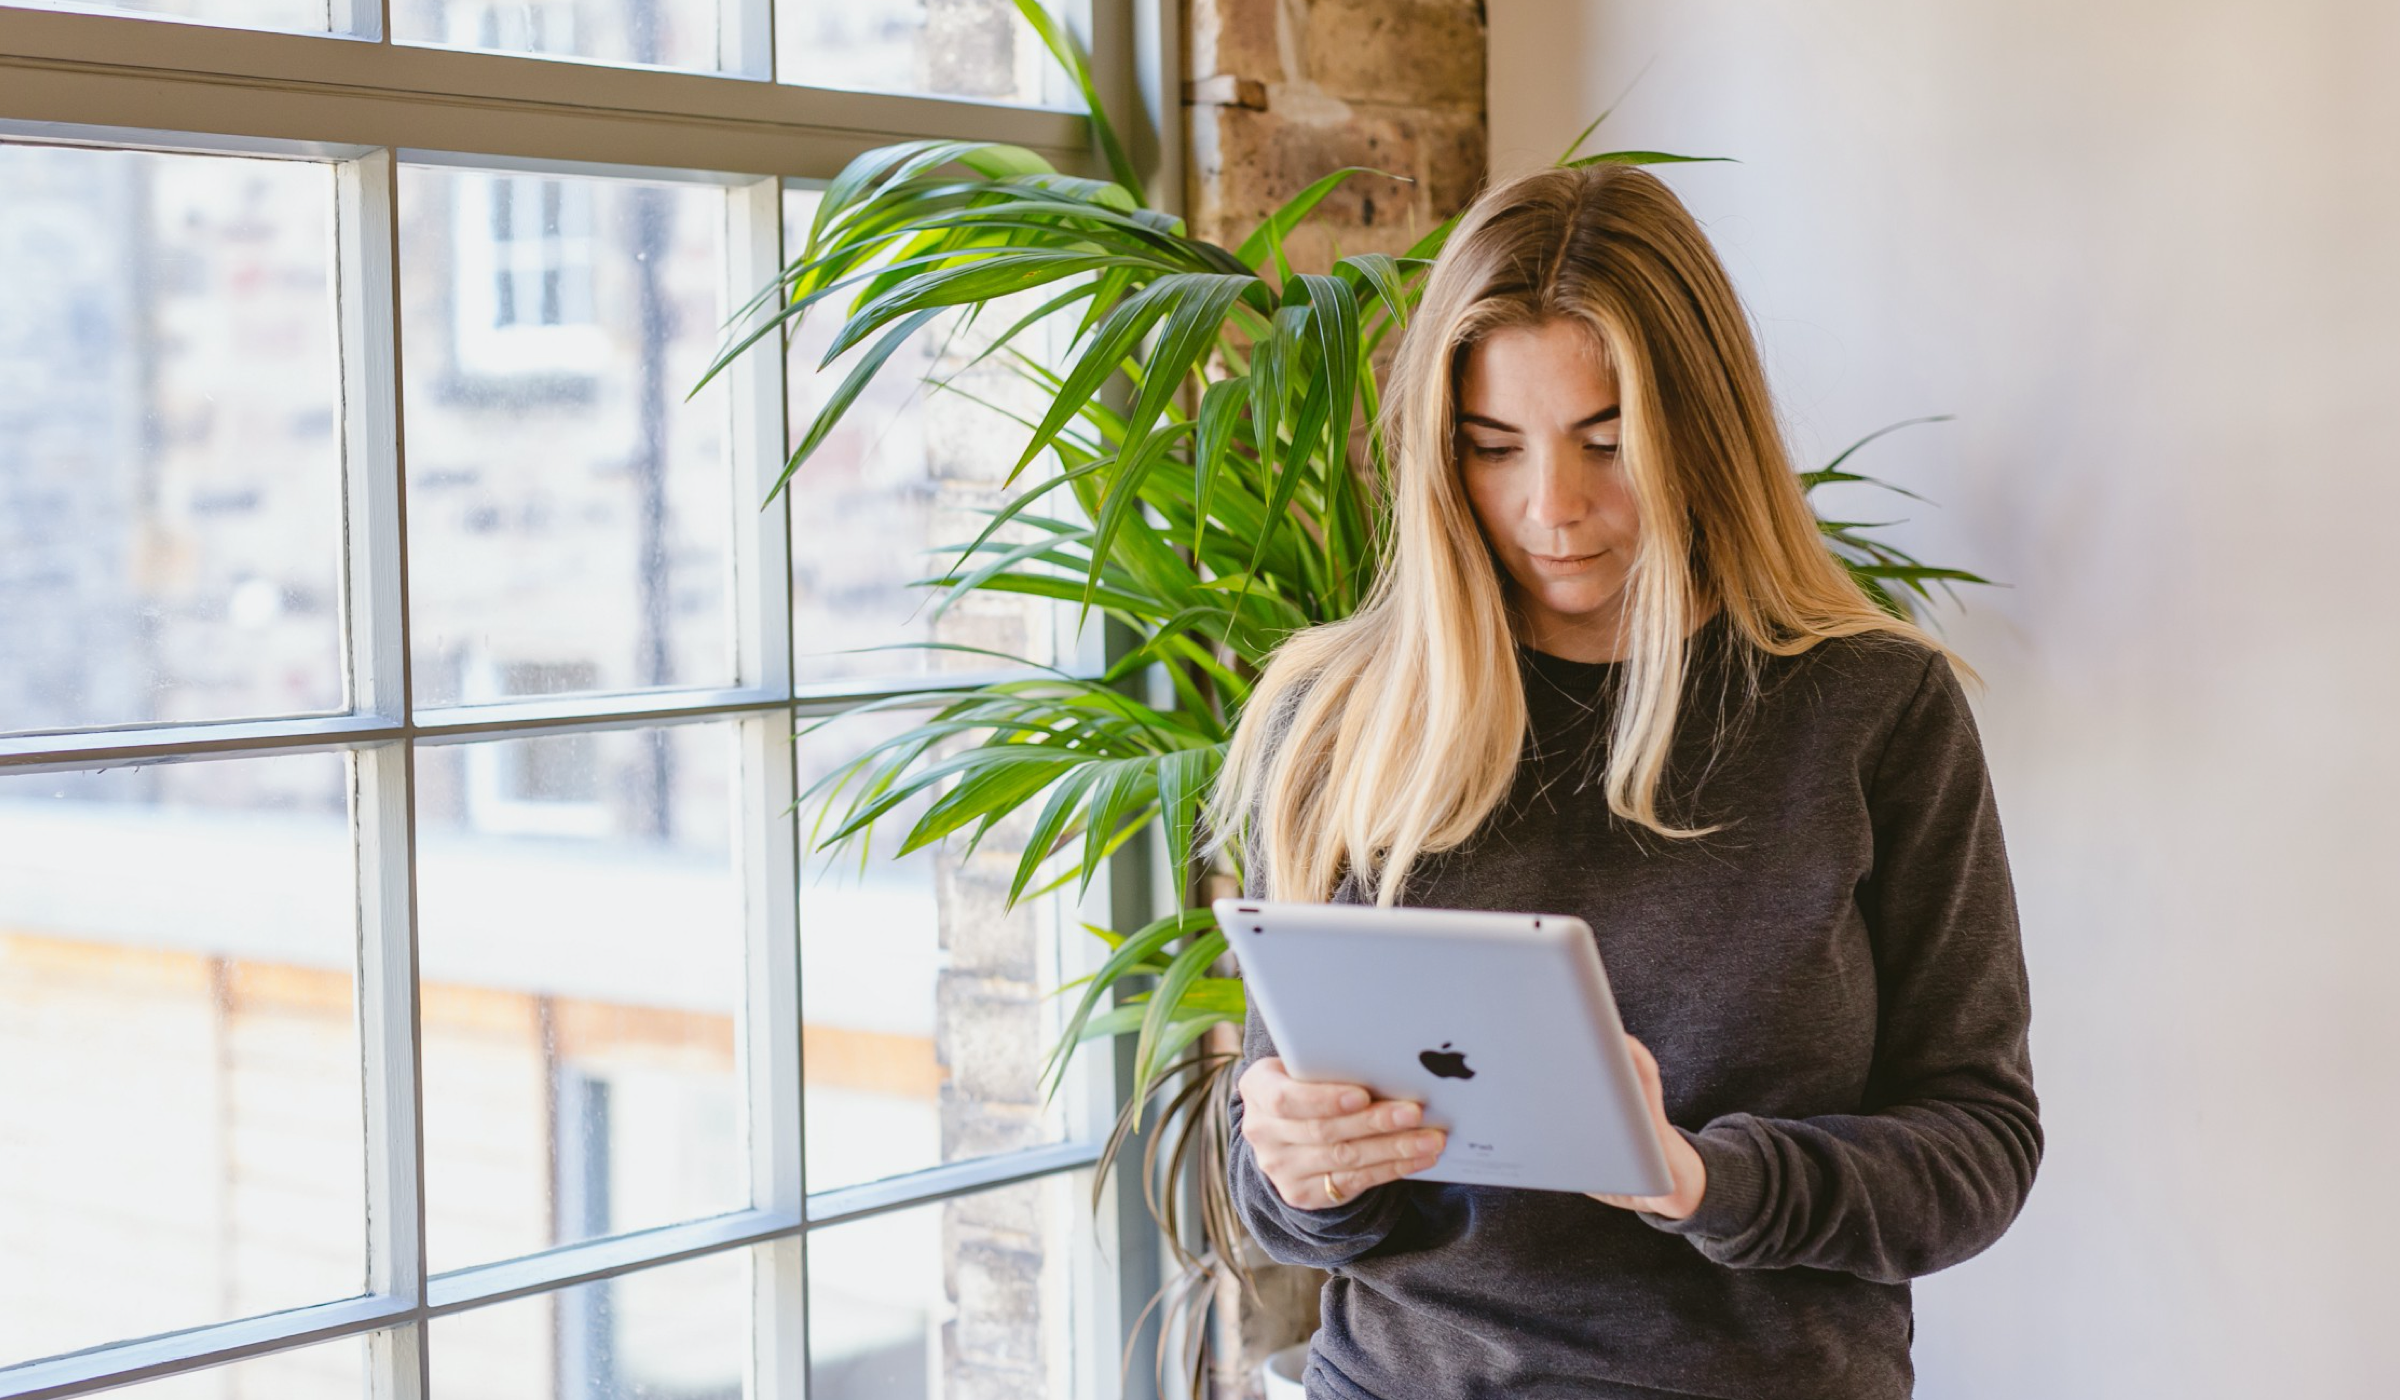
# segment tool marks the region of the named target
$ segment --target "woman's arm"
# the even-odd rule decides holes
[[[1643,1212],[1646,1223],[1686,1237],[1709,1258],[1733,1267],[1814,1267],[1890,1282],[1930,1273],[1968,1258],[1993,1243],[2016,1217],[2031,1186],[2043,1147],[2028,1051],[2029,998],[2014,897],[1994,798],[1971,711],[1951,667],[1937,653],[1898,719],[1868,788],[1876,866],[1858,892],[1876,960],[1880,1021],[1864,1112],[1791,1119],[1732,1113],[1682,1133],[1706,1165],[1706,1190],[1695,1212],[1679,1220]]]

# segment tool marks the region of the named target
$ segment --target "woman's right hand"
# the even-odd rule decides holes
[[[1278,1056],[1255,1061],[1235,1086],[1244,1104],[1242,1132],[1259,1166],[1286,1205],[1300,1209],[1324,1209],[1349,1200],[1368,1189],[1431,1166],[1441,1152],[1447,1135],[1440,1129],[1419,1129],[1421,1105],[1405,1100],[1372,1101],[1366,1088],[1352,1084],[1304,1082],[1290,1078]]]

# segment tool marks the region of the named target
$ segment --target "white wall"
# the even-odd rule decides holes
[[[2009,583],[1971,591],[1945,628],[1991,682],[1978,707],[2012,852],[2035,994],[2034,1055],[2050,1147],[2026,1214],[1991,1252],[1918,1285],[1920,1394],[1933,1397],[2358,1396],[2400,1394],[2400,894],[2399,616],[2391,601],[2400,549],[2400,7],[2383,0],[2045,0],[1600,3],[1494,0],[1490,77],[1494,170],[1541,164],[1631,86],[1595,143],[1740,158],[1663,172],[1706,225],[1751,307],[1796,445],[1813,461],[1886,421],[1937,411],[1959,416],[1872,447],[1860,464],[1940,502],[1867,499],[1911,549]]]

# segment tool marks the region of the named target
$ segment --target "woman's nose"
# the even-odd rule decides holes
[[[1580,463],[1557,452],[1537,451],[1531,454],[1532,479],[1528,486],[1526,510],[1530,523],[1543,528],[1559,528],[1577,523],[1588,510],[1588,500],[1576,473]]]

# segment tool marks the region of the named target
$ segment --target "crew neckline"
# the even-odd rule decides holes
[[[1534,668],[1557,675],[1573,677],[1595,676],[1613,673],[1625,664],[1622,659],[1587,662],[1568,658],[1536,648],[1529,644],[1520,642],[1518,648],[1521,656]]]
[[[1516,644],[1519,654],[1535,667],[1564,678],[1594,678],[1613,674],[1626,663],[1624,658],[1598,661],[1580,661],[1538,649],[1531,644],[1520,640]],[[1728,614],[1721,607],[1691,635],[1697,640],[1710,640],[1723,625]]]

